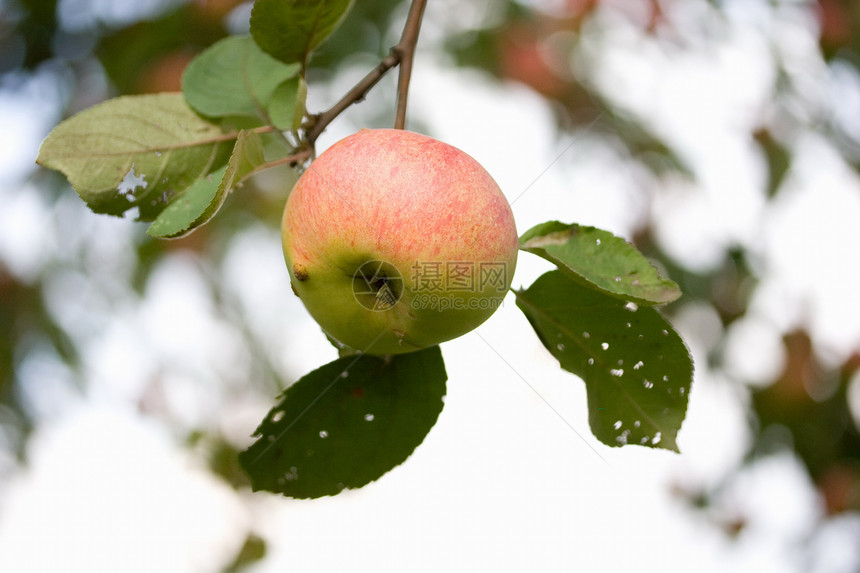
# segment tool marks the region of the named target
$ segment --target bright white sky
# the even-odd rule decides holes
[[[133,401],[151,375],[148,352],[173,353],[164,387],[173,410],[191,426],[211,414],[201,382],[208,369],[223,369],[243,357],[229,353],[235,340],[205,301],[205,287],[191,261],[178,256],[152,279],[143,309],[124,304],[97,332],[86,332],[93,377],[87,399],[70,398],[51,378],[67,376],[59,366],[34,365],[33,379],[55,400],[31,398],[46,418],[28,448],[31,463],[0,490],[0,572],[210,572],[235,553],[250,529],[269,541],[269,557],[249,571],[408,571],[795,572],[842,563],[853,522],[828,528],[819,542],[832,562],[798,565],[794,551],[821,513],[805,475],[794,460],[778,457],[745,474],[726,494],[751,522],[735,544],[672,499],[672,488],[716,483],[742,456],[748,440],[742,392],[706,368],[703,354],[719,331],[712,309],[684,306],[676,323],[697,358],[697,376],[679,443],[682,455],[636,448],[612,449],[601,445],[589,434],[584,386],[546,354],[512,299],[476,332],[442,346],[449,378],[445,410],[421,447],[405,464],[364,489],[317,501],[293,501],[263,494],[238,494],[212,477],[162,425],[137,413]],[[658,237],[672,255],[692,267],[708,268],[725,245],[740,241],[758,255],[764,282],[749,318],[738,325],[730,340],[730,367],[755,380],[766,380],[781,364],[775,337],[805,320],[835,358],[860,344],[860,306],[850,303],[858,274],[860,183],[823,141],[810,136],[798,143],[804,154],[774,206],[762,201],[763,167],[744,134],[768,102],[771,65],[760,27],[781,26],[793,50],[813,49],[803,20],[778,23],[755,9],[735,14],[734,32],[719,50],[675,57],[621,26],[597,48],[594,81],[603,86],[626,85],[609,92],[631,111],[646,114],[686,155],[700,177],[696,183],[672,182],[650,190],[650,202],[642,199],[641,179],[618,168],[613,152],[586,134],[575,140],[556,138],[551,112],[541,99],[519,85],[499,86],[427,54],[434,34],[416,64],[410,112],[434,135],[471,153],[493,174],[512,201],[520,232],[549,218],[596,225],[627,237],[651,210],[659,214]],[[262,230],[238,240],[223,270],[225,281],[260,329],[274,334],[266,350],[279,355],[290,372],[305,373],[336,356],[288,288],[277,235]],[[24,241],[15,231],[55,225],[34,196],[9,185],[19,164],[28,164],[50,123],[24,123],[40,100],[29,97],[0,100],[0,133],[21,134],[16,142],[0,138],[0,193],[6,206],[0,213],[0,257],[24,278],[31,258],[60,247],[57,228]],[[55,298],[72,300],[60,314],[72,325],[80,309],[107,304],[86,299],[86,276],[58,275]],[[231,435],[246,436],[270,404],[240,402],[215,421]],[[333,125],[320,143],[323,147],[356,129],[373,110],[370,103]],[[92,217],[118,250],[129,240],[131,223]],[[549,264],[523,253],[514,286],[529,285]],[[165,319],[179,316],[182,329],[164,332]],[[104,270],[122,279],[124,268]]]

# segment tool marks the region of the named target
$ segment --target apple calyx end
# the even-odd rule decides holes
[[[309,275],[305,266],[298,263],[293,264],[293,272],[296,279],[303,282],[309,280]]]

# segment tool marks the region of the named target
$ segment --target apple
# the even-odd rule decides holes
[[[517,260],[518,238],[511,208],[496,182],[479,163],[463,151],[425,135],[398,129],[364,129],[334,144],[313,161],[294,186],[287,201],[282,222],[283,248],[294,291],[328,336],[344,346],[368,354],[385,355],[416,351],[460,336],[479,326],[499,307],[511,284]]]

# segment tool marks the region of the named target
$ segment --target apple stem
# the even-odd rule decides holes
[[[350,106],[365,99],[367,94],[391,68],[401,65],[398,87],[398,94],[395,127],[402,129],[405,124],[405,111],[413,58],[425,6],[427,0],[413,0],[411,5],[400,41],[374,68],[329,109],[321,113],[311,116],[305,126],[306,145],[312,149],[316,140],[331,122]]]

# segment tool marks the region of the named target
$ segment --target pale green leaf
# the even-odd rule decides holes
[[[220,204],[218,194],[226,168],[225,167],[199,180],[173,200],[158,216],[148,228],[146,233],[151,236],[159,238],[175,238],[185,234],[204,223],[204,214],[214,204]]]
[[[294,77],[281,84],[275,91],[269,109],[269,115],[273,125],[282,130],[289,130],[295,132],[300,128],[306,112],[307,85],[304,79],[300,77]]]
[[[659,304],[673,301],[682,294],[676,283],[660,275],[658,271],[633,245],[609,232],[597,228],[551,221],[533,227],[520,238],[520,248],[549,260],[574,279],[592,288],[597,288],[613,296],[626,300],[632,300],[642,304]]]
[[[286,64],[273,58],[261,50],[251,37],[234,36],[221,40],[196,57],[187,67],[182,80],[183,92],[187,101],[197,112],[210,117],[251,117],[259,119],[263,123],[268,123],[267,111],[277,87],[290,78],[294,78],[299,70],[298,64]]]
[[[226,134],[217,126],[205,120],[191,110],[179,92],[153,95],[125,96],[110,100],[83,111],[59,124],[42,144],[37,161],[40,165],[63,172],[77,192],[94,212],[117,215],[136,210],[139,220],[152,221],[172,199],[199,179],[222,166],[228,159],[235,135]]]

